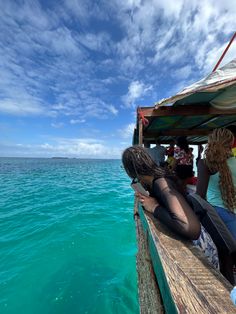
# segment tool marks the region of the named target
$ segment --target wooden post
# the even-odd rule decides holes
[[[143,128],[142,119],[139,119],[139,145],[142,145],[143,143]]]

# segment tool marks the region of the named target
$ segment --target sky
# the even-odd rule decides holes
[[[236,29],[236,0],[113,0],[0,0],[0,157],[65,157],[88,158],[120,158],[122,151],[132,144],[132,135],[138,106],[152,106],[159,100],[173,95],[211,72]],[[221,65],[225,64],[236,56],[236,40],[230,48]]]

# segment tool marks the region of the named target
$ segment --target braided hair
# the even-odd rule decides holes
[[[127,173],[130,178],[137,178],[138,175],[147,175],[152,176],[155,178],[161,178],[168,177],[173,178],[173,174],[172,176],[168,171],[161,167],[157,166],[157,165],[153,160],[148,153],[146,149],[140,146],[134,146],[127,148],[123,153],[122,158],[122,162],[125,169]]]
[[[217,128],[211,133],[208,138],[208,143],[205,150],[204,154],[205,162],[210,172],[214,173],[219,172],[219,186],[223,202],[227,208],[233,211],[236,206],[236,189],[234,185],[231,172],[229,167],[227,163],[227,159],[233,154],[231,150],[234,139],[234,135],[230,130],[223,128]]]

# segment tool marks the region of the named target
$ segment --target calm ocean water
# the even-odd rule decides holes
[[[129,187],[129,180],[121,167],[121,162],[117,160],[42,159],[0,158],[0,244],[1,248],[0,261],[0,314],[59,314],[92,313],[100,314],[113,313],[138,313],[137,278],[135,261],[136,247],[135,228],[132,214],[133,210],[133,193]]]

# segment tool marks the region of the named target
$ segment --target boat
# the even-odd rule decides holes
[[[144,211],[136,199],[135,201],[134,212],[138,248],[137,261],[140,313],[196,313],[200,314],[213,313],[236,313],[236,309],[230,298],[231,284],[224,278],[220,272],[212,267],[201,252],[188,241],[179,238],[158,221],[150,214]],[[143,145],[144,142],[150,144],[155,143],[156,137],[162,144],[168,144],[173,137],[186,135],[189,143],[194,145],[206,143],[208,134],[215,128],[236,124],[236,58],[229,63],[211,73],[205,78],[186,88],[182,91],[171,97],[161,100],[152,106],[137,108],[137,118],[133,136],[133,145]]]

